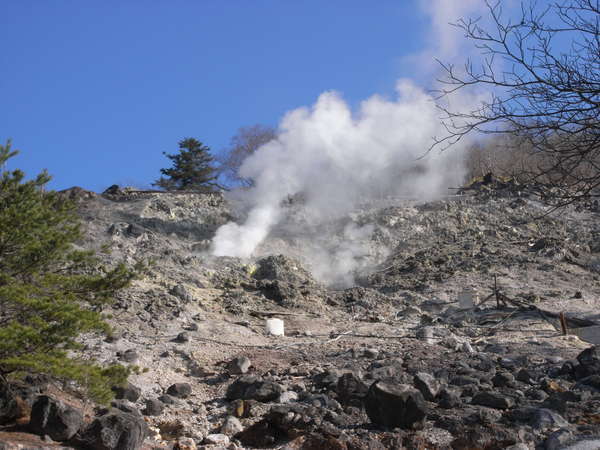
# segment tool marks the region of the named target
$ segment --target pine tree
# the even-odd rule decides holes
[[[168,178],[162,177],[152,184],[169,191],[176,190],[205,191],[209,192],[220,187],[216,181],[218,174],[212,164],[214,160],[210,153],[210,148],[193,138],[186,138],[179,142],[179,154],[168,154],[165,152],[162,153],[173,162],[173,168],[161,169],[160,172]]]
[[[101,367],[83,358],[78,337],[86,332],[105,332],[109,329],[100,312],[101,307],[111,301],[114,294],[128,284],[136,275],[136,271],[128,269],[122,264],[110,269],[100,267],[93,253],[74,249],[72,244],[82,236],[74,204],[56,192],[43,189],[51,178],[45,171],[32,180],[26,181],[21,170],[8,171],[3,168],[7,160],[17,154],[9,140],[5,146],[0,145],[0,375],[19,373],[42,373],[64,380],[76,380],[95,400],[106,401],[111,397],[111,386],[125,382],[129,371],[122,366]]]

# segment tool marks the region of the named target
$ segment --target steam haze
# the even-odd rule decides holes
[[[390,99],[377,95],[364,100],[354,112],[339,93],[332,91],[323,93],[311,108],[299,108],[287,113],[279,124],[278,138],[263,146],[246,160],[241,169],[241,176],[255,180],[254,186],[243,194],[242,203],[247,214],[242,224],[231,222],[219,228],[213,241],[212,251],[215,256],[257,257],[257,248],[275,228],[286,222],[286,199],[302,194],[306,229],[320,229],[304,247],[302,257],[316,276],[324,281],[342,284],[352,284],[352,272],[362,267],[364,252],[369,252],[370,226],[350,223],[341,228],[324,226],[350,213],[361,203],[373,203],[389,196],[407,196],[427,200],[448,192],[447,188],[461,182],[463,175],[461,156],[465,143],[445,152],[427,152],[435,137],[445,134],[433,97],[410,80],[402,79],[396,83],[396,97]],[[440,0],[428,3],[424,10],[430,14],[432,27],[430,35],[439,43],[415,57],[422,61],[425,54],[437,53],[438,58],[456,54],[458,44],[450,40],[446,22],[452,22],[481,4],[477,1]],[[443,19],[449,10],[457,11],[458,15]],[[455,98],[454,102],[468,104],[471,99]],[[429,68],[421,66],[419,75],[424,76]],[[320,243],[313,241],[318,234]]]

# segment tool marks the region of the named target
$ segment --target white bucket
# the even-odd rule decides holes
[[[283,336],[284,334],[284,321],[276,318],[266,319],[266,328],[267,334],[268,334],[276,336]]]

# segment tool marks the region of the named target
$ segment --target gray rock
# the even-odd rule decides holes
[[[435,377],[430,374],[422,372],[419,372],[414,376],[413,381],[414,385],[422,394],[426,401],[434,401],[438,394],[441,387],[439,381]]]
[[[227,436],[233,436],[240,432],[244,429],[239,419],[233,416],[227,416],[220,430],[221,433]]]
[[[172,385],[167,389],[167,394],[173,397],[180,398],[186,398],[191,395],[192,391],[191,385],[188,383],[176,383]]]
[[[289,403],[297,401],[299,396],[296,392],[292,391],[284,391],[280,396],[278,400],[278,403],[283,403],[281,404]]]
[[[342,375],[339,378],[335,389],[340,402],[345,405],[355,405],[360,406],[362,401],[368,390],[368,386],[355,374],[350,372]]]
[[[289,283],[309,285],[314,284],[314,280],[311,274],[303,268],[299,261],[284,255],[271,255],[257,261],[257,269],[252,276],[258,280],[275,280],[284,281]]]
[[[128,400],[124,399],[119,399],[111,401],[111,406],[125,412],[133,414],[140,415],[140,413],[138,409],[134,403]]]
[[[334,390],[337,385],[339,379],[341,375],[341,372],[337,370],[328,370],[317,374],[312,378],[315,384],[318,388],[322,388],[330,390]]]
[[[568,391],[564,392],[557,392],[551,393],[547,399],[543,402],[542,407],[554,410],[562,414],[566,412],[568,407],[569,402],[573,403],[581,401],[582,397],[580,392],[572,391]]]
[[[179,333],[175,339],[175,342],[181,343],[185,343],[190,341],[190,336],[188,332],[184,331],[184,332]]]
[[[600,349],[594,346],[587,349],[581,352],[577,357],[577,361],[579,362],[579,366],[575,367],[575,373],[577,378],[584,378],[591,375],[600,374]]]
[[[190,292],[184,285],[179,284],[174,286],[170,289],[169,293],[174,296],[186,303],[192,302],[194,300],[194,296]]]
[[[132,402],[136,402],[139,398],[141,394],[141,389],[128,382],[125,386],[115,386],[111,389],[115,394],[115,399],[124,399],[128,400]]]
[[[324,408],[330,410],[338,411],[342,409],[341,404],[331,397],[325,394],[316,394],[312,395],[309,395],[302,399],[304,402],[316,407],[320,408]]]
[[[373,348],[368,348],[364,350],[364,355],[365,357],[374,359],[378,357],[380,353],[381,352],[377,349]]]
[[[530,384],[535,382],[535,380],[537,377],[534,373],[527,369],[523,368],[524,369],[519,370],[515,378],[519,381]]]
[[[463,342],[461,346],[461,348],[462,352],[470,354],[472,354],[476,353],[472,346],[469,342]]]
[[[495,388],[496,387],[515,387],[515,377],[511,373],[507,372],[497,372],[491,380]]]
[[[577,390],[593,392],[600,392],[600,373],[595,375],[591,375],[581,379],[572,387],[573,390]]]
[[[148,433],[147,425],[142,417],[116,410],[112,411],[96,418],[82,434],[81,439],[87,448],[95,450],[138,450],[141,446]]]
[[[535,429],[543,431],[549,429],[553,429],[567,427],[569,424],[561,415],[556,412],[545,408],[525,407],[512,410],[510,413],[511,418],[516,421],[525,422]]]
[[[123,352],[117,352],[117,355],[121,361],[132,363],[138,360],[139,356],[136,350],[132,349],[129,349]]]
[[[548,398],[548,394],[544,391],[540,389],[535,388],[531,388],[525,392],[525,395],[529,398],[535,401],[543,401],[547,399]]]
[[[179,437],[174,447],[175,450],[197,450],[197,447],[196,442],[193,438],[187,437]]]
[[[442,408],[447,409],[451,409],[456,408],[462,405],[462,401],[460,397],[460,393],[452,389],[446,388],[442,388],[438,395],[438,405]]]
[[[395,385],[377,381],[371,385],[367,394],[364,403],[367,414],[372,423],[378,426],[389,428],[400,427],[406,429],[422,427],[428,411],[423,395],[419,391],[408,385]]]
[[[37,434],[50,436],[54,441],[66,441],[70,439],[79,431],[83,424],[83,414],[78,410],[72,407],[47,396],[43,395],[38,397],[32,406],[30,424],[31,429]]]
[[[450,379],[449,384],[457,386],[463,386],[472,385],[479,386],[480,382],[477,378],[471,376],[463,375],[459,375]]]
[[[205,437],[203,442],[204,444],[213,445],[218,445],[225,446],[229,444],[230,440],[228,436],[223,434],[210,434]]]
[[[516,369],[518,365],[516,361],[510,358],[503,357],[498,360],[499,365],[503,368],[506,369],[510,370],[514,370]]]
[[[508,350],[506,346],[498,344],[489,344],[485,347],[484,351],[490,353],[500,354],[504,354],[508,352]]]
[[[251,366],[251,362],[249,358],[245,356],[241,356],[232,360],[228,363],[226,368],[229,373],[235,375],[243,374],[247,373]]]
[[[569,430],[565,429],[560,429],[550,434],[544,442],[544,450],[557,450],[564,449],[572,438],[572,434]]]
[[[260,377],[249,375],[244,375],[233,382],[228,388],[225,396],[230,400],[242,399],[243,400],[256,400],[262,402],[276,401],[283,391],[282,386],[274,382],[262,380]]]
[[[144,415],[151,416],[158,416],[162,414],[164,410],[164,404],[161,400],[157,399],[146,399],[145,406]]]
[[[177,403],[177,399],[172,396],[168,394],[162,394],[158,399],[163,403],[167,405],[172,405]]]
[[[505,395],[493,392],[479,392],[474,395],[471,401],[472,404],[477,405],[484,406],[497,409],[507,409],[511,408],[514,404],[514,400],[512,398]]]

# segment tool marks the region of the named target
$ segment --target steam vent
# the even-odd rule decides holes
[[[486,182],[479,180],[444,198],[428,202],[386,197],[357,207],[349,214],[311,228],[302,198],[282,204],[282,218],[250,258],[214,256],[210,248],[217,229],[232,221],[244,222],[221,194],[170,193],[114,188],[100,195],[74,188],[63,193],[77,200],[79,214],[86,219],[81,249],[109,248],[110,252],[99,253],[105,262],[151,260],[145,274],[120,294],[115,304],[103,310],[114,330],[109,339],[85,338],[86,354],[103,363],[118,361],[134,369],[127,386],[117,389],[110,411],[99,415],[65,392],[42,403],[36,399],[30,416],[39,421],[39,433],[66,442],[112,433],[145,445],[214,448],[519,448],[595,439],[600,358],[595,346],[600,341],[593,299],[599,295],[596,214],[592,204],[577,203],[558,214],[541,215],[545,210],[524,186],[505,181]],[[278,318],[286,325],[284,335],[268,333],[266,322]],[[11,393],[27,401],[38,394],[30,389]],[[329,259],[315,250],[327,247]],[[342,252],[354,245],[360,252]],[[40,381],[36,390],[50,389]],[[349,235],[348,229],[359,229],[363,232]]]
[[[600,0],[424,0],[0,1],[1,58],[0,107],[0,450],[600,450]]]

